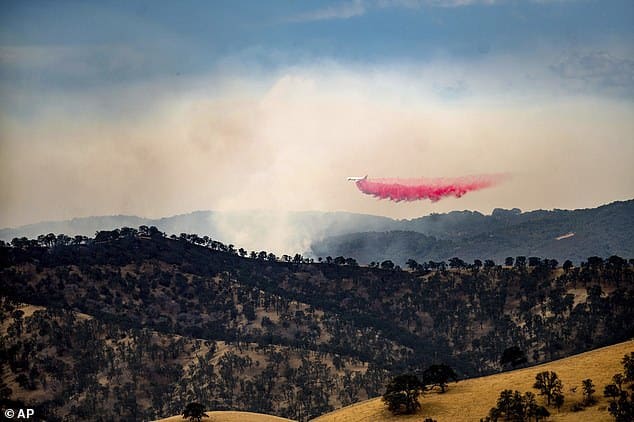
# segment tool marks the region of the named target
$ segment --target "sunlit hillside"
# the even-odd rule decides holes
[[[421,421],[421,417],[430,417],[440,422],[476,421],[487,415],[490,408],[494,406],[500,391],[507,389],[536,392],[532,387],[537,373],[547,370],[556,372],[564,384],[565,403],[560,412],[552,408],[550,420],[557,421],[610,421],[614,420],[606,410],[607,400],[602,397],[603,387],[610,382],[613,375],[623,370],[621,360],[626,353],[634,352],[634,339],[626,342],[584,353],[545,364],[495,375],[467,380],[452,384],[445,394],[428,394],[421,399],[422,408],[417,415],[393,417],[379,398],[368,400],[324,415],[315,419],[314,422],[336,422]],[[580,412],[572,412],[571,406],[582,400],[581,381],[588,378],[592,379],[595,385],[596,396],[599,400],[597,404]]]
[[[202,421],[215,422],[288,422],[292,420],[275,416],[248,412],[224,411],[214,411],[212,412],[206,412],[207,418],[203,418]],[[156,421],[157,422],[185,422],[189,420],[179,415],[170,417]]]

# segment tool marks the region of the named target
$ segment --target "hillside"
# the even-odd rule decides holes
[[[422,417],[431,417],[440,422],[476,421],[488,414],[490,408],[494,406],[500,391],[507,389],[536,392],[532,387],[537,373],[544,371],[555,371],[564,384],[565,403],[560,411],[553,410],[549,419],[553,421],[614,421],[606,410],[607,400],[602,395],[603,387],[611,382],[612,375],[623,371],[621,360],[625,354],[634,353],[634,340],[629,341],[536,366],[484,377],[465,380],[451,385],[445,394],[427,394],[420,400],[422,407],[417,415],[395,417],[387,410],[380,398],[371,399],[318,417],[314,422],[369,422],[422,420]],[[582,401],[581,380],[591,378],[596,386],[599,403],[580,412],[572,412],[571,405]],[[578,387],[574,393],[569,388]]]
[[[264,414],[247,412],[227,411],[207,411],[206,414],[210,417],[202,419],[211,422],[290,422],[290,419],[283,418]],[[181,416],[173,416],[155,421],[156,422],[189,422]]]
[[[113,323],[106,324],[90,315],[31,305],[15,305],[4,299],[1,304],[0,315],[3,322],[0,333],[5,342],[0,349],[2,375],[0,403],[34,407],[38,415],[48,421],[65,420],[92,420],[96,416],[111,420],[122,416],[134,420],[146,420],[181,411],[189,401],[199,400],[216,409],[235,409],[287,413],[304,420],[309,417],[332,409],[341,399],[333,396],[329,401],[317,396],[314,401],[305,401],[317,382],[334,391],[350,391],[348,402],[377,395],[379,390],[363,390],[362,384],[377,385],[365,364],[354,359],[279,345],[261,345],[254,343],[207,340],[134,328],[124,329]]]
[[[0,247],[0,267],[3,329],[0,344],[3,380],[11,390],[5,399],[30,404],[47,414],[47,420],[88,420],[95,412],[107,418],[149,419],[180,412],[187,402],[199,401],[211,409],[249,411],[306,420],[358,401],[380,395],[391,375],[405,371],[419,372],[437,361],[452,365],[462,378],[489,374],[501,371],[499,360],[503,350],[513,344],[525,351],[531,365],[632,338],[634,271],[630,263],[619,258],[589,260],[583,266],[563,269],[546,259],[526,265],[422,269],[408,271],[357,266],[353,261],[314,263],[300,255],[279,257],[265,252],[252,255],[211,239],[189,236],[166,238],[155,227],[100,232],[94,239],[46,238]]]

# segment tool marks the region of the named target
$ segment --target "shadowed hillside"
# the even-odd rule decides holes
[[[577,264],[589,256],[607,256],[615,254],[630,258],[634,256],[634,200],[623,202],[617,202],[593,209],[573,210],[537,211],[522,213],[517,210],[496,210],[489,216],[467,211],[433,215],[399,223],[397,231],[385,231],[342,234],[314,242],[312,246],[313,253],[318,256],[352,256],[362,263],[390,259],[402,266],[410,257],[419,261],[446,260],[456,256],[471,263],[475,259],[491,259],[501,263],[506,257],[525,256],[549,257],[562,261],[569,259]]]

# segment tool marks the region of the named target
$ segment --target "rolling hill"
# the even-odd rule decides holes
[[[634,340],[625,342],[540,365],[489,376],[464,380],[451,385],[445,394],[434,393],[425,395],[420,401],[422,406],[418,414],[406,416],[392,416],[380,398],[371,399],[318,417],[314,422],[360,422],[421,421],[423,417],[430,417],[440,422],[459,422],[476,421],[486,416],[490,408],[494,406],[500,391],[506,389],[537,392],[532,387],[537,373],[544,371],[555,371],[564,384],[565,403],[561,410],[551,409],[551,421],[614,421],[606,410],[607,399],[602,396],[603,387],[610,383],[613,375],[623,371],[621,360],[625,354],[634,353]],[[592,379],[596,387],[598,403],[579,412],[572,411],[571,406],[575,403],[581,403],[581,381],[588,378]],[[576,387],[575,393],[570,390]]]
[[[416,414],[394,416],[386,408],[380,397],[360,402],[315,418],[313,422],[369,422],[420,421],[424,417],[429,417],[441,422],[461,422],[476,421],[487,415],[490,408],[494,406],[499,392],[505,389],[536,392],[532,387],[537,373],[544,371],[555,371],[564,384],[565,403],[559,411],[552,409],[550,420],[572,422],[582,420],[601,422],[609,422],[615,419],[606,411],[607,401],[601,393],[604,386],[610,383],[613,375],[622,371],[621,360],[625,354],[634,353],[634,340],[598,349],[548,363],[494,375],[464,380],[451,385],[445,394],[429,393],[420,398],[421,408]],[[276,418],[268,415],[239,412],[207,412],[214,422],[263,422],[288,421],[288,419]],[[572,410],[573,404],[582,402],[581,386],[582,380],[591,378],[595,384],[597,404],[576,412]],[[158,420],[158,422],[185,422],[180,415]]]
[[[281,258],[265,254],[249,258],[223,244],[193,236],[167,238],[152,228],[100,232],[94,239],[54,238],[24,242],[12,247],[0,245],[0,318],[3,322],[0,343],[3,400],[31,405],[49,420],[92,420],[95,414],[107,419],[147,420],[180,412],[189,401],[199,401],[211,409],[265,413],[304,421],[355,402],[380,395],[390,376],[406,371],[419,373],[433,363],[447,363],[464,379],[501,371],[500,354],[512,344],[524,350],[531,365],[622,341],[633,337],[634,267],[623,259],[592,259],[582,267],[554,268],[551,260],[541,260],[532,266],[406,270],[363,267],[350,263],[312,263],[301,256]]]

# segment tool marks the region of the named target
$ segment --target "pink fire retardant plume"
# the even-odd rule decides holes
[[[487,175],[477,175],[448,178],[418,178],[414,179],[382,178],[364,179],[356,181],[356,186],[361,192],[382,199],[387,199],[398,202],[403,201],[412,201],[428,199],[434,202],[449,196],[460,197],[469,192],[491,187],[501,182],[507,177],[503,174],[491,174]]]

